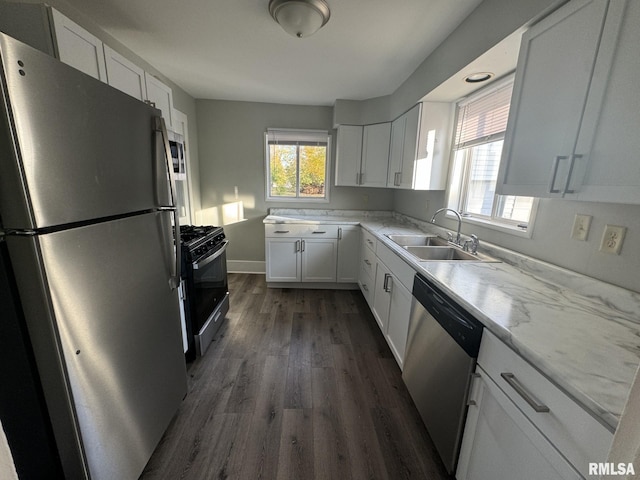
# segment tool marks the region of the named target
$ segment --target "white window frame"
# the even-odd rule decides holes
[[[264,133],[265,152],[265,201],[270,202],[292,202],[329,203],[330,199],[330,182],[329,180],[331,168],[331,134],[326,130],[308,130],[300,129],[270,128]],[[285,139],[289,141],[312,142],[320,141],[326,144],[325,181],[325,193],[323,197],[307,197],[299,196],[299,180],[300,174],[298,157],[297,176],[297,192],[295,197],[291,196],[274,196],[270,195],[271,176],[270,165],[270,151],[269,147],[270,135]]]
[[[467,104],[490,94],[510,83],[513,83],[515,75],[511,74],[455,102],[456,110],[456,115],[453,132],[454,137],[450,160],[449,183],[447,190],[447,207],[461,211],[463,222],[480,226],[510,234],[527,238],[532,237],[538,203],[537,197],[533,200],[528,223],[526,228],[521,228],[522,222],[499,217],[496,214],[501,195],[495,193],[493,201],[491,215],[480,215],[462,211],[462,206],[466,204],[468,194],[471,163],[467,157],[462,168],[463,172],[456,172],[458,165],[456,161],[457,151],[455,147],[459,110],[458,106]],[[486,138],[486,143],[504,140],[505,131]],[[454,218],[453,214],[447,213],[448,217]],[[470,149],[465,154],[470,155]]]

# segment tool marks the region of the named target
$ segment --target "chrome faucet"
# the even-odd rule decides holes
[[[464,251],[468,251],[471,253],[475,255],[477,254],[477,249],[479,245],[479,240],[477,236],[478,235],[474,234],[470,235],[470,240],[464,242],[463,249]]]
[[[457,230],[456,235],[455,242],[453,242],[457,245],[460,245],[460,241],[461,219],[462,221],[461,215],[459,212],[453,209],[449,208],[441,208],[435,212],[430,221],[430,223],[435,223],[435,219],[438,214],[444,211],[449,211],[453,213],[457,216],[458,222]]]

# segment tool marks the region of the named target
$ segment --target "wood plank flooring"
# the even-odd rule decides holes
[[[407,479],[450,480],[401,379],[401,373],[363,297],[356,291],[267,289],[263,275],[229,274],[231,308],[226,320],[205,356],[189,365],[189,392],[141,476],[142,480],[161,479],[273,479],[280,480]]]

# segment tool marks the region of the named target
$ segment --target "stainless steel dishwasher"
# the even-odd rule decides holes
[[[460,307],[435,286],[420,275],[415,275],[407,347],[402,377],[448,472],[452,474],[456,467],[467,408],[467,399],[471,377],[474,371],[483,329],[482,324]]]

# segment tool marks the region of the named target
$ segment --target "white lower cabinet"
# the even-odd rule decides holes
[[[266,238],[266,282],[336,282],[337,239],[271,238]]]
[[[265,251],[266,259],[266,278],[267,282],[299,282],[301,279],[301,256],[299,252],[299,248],[300,240],[292,238],[267,238]]]
[[[394,253],[381,243],[377,242],[375,259],[376,269],[373,299],[370,305],[373,314],[398,364],[402,370],[407,339],[411,309],[412,294],[405,285],[414,279],[415,272]]]
[[[580,406],[489,331],[485,328],[478,358],[478,365],[471,389],[470,402],[456,475],[457,480],[481,480],[576,479],[588,477],[589,463],[605,462],[614,435]]]
[[[456,476],[457,480],[519,480],[542,479],[578,479],[582,478],[578,473],[502,391],[496,385],[482,369],[478,368],[479,377],[475,379],[471,400],[476,404],[470,406]]]
[[[335,283],[337,280],[339,248],[343,248],[344,254],[348,255],[348,247],[354,243],[350,235],[343,247],[339,245],[339,235],[342,234],[344,239],[344,227],[333,225],[309,224],[266,224],[265,229],[265,243],[266,277],[267,282]],[[344,270],[340,273],[346,277],[352,275],[354,284],[356,275]],[[355,240],[356,256],[359,246]]]
[[[337,283],[357,283],[360,264],[360,235],[361,227],[358,225],[350,225],[348,226],[342,226],[338,227],[337,271]]]

